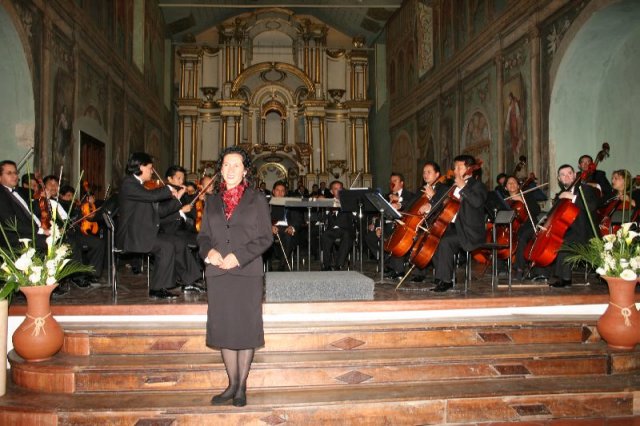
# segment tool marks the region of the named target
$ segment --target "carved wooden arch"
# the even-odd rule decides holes
[[[246,80],[255,74],[274,69],[274,70],[286,73],[291,74],[297,77],[303,82],[309,93],[315,93],[315,85],[307,75],[301,70],[293,65],[277,62],[262,62],[264,63],[259,63],[252,66],[243,71],[234,81],[232,87],[232,96],[236,97],[240,88],[244,85]]]

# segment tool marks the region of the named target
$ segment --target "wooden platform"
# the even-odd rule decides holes
[[[205,296],[184,295],[176,302],[148,301],[144,284],[132,278],[115,301],[107,288],[76,289],[54,303],[52,310],[65,329],[64,349],[49,361],[28,364],[14,353],[10,353],[11,381],[8,394],[0,399],[0,424],[85,425],[303,425],[454,424],[617,425],[640,424],[640,348],[630,352],[611,352],[598,335],[595,324],[608,299],[606,288],[597,284],[557,290],[542,286],[495,290],[483,280],[474,281],[467,295],[457,291],[440,294],[422,291],[426,285],[408,284],[409,291],[394,292],[395,282],[377,282],[373,302],[264,303],[266,345],[257,352],[249,379],[247,407],[210,406],[210,397],[225,388],[226,376],[219,352],[205,347]],[[25,307],[17,303],[10,308],[14,321],[20,321]]]

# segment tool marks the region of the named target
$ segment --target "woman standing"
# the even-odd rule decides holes
[[[251,162],[246,152],[237,146],[226,148],[221,154],[217,167],[221,180],[217,185],[217,193],[207,198],[198,243],[201,256],[205,259],[208,294],[207,346],[221,349],[222,356],[229,382],[228,386],[221,394],[213,396],[211,403],[215,405],[233,400],[233,405],[240,407],[246,405],[246,383],[255,349],[264,345],[264,337],[262,317],[263,273],[262,255],[273,243],[269,210],[266,198],[249,183]]]

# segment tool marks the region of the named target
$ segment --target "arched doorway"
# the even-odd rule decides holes
[[[34,146],[35,123],[34,96],[31,78],[31,73],[21,38],[12,18],[16,14],[10,14],[6,8],[0,5],[0,67],[2,78],[0,82],[0,108],[3,112],[0,116],[0,126],[3,130],[0,134],[0,146],[3,152],[2,158],[18,161]],[[30,169],[33,170],[33,161],[30,161]]]
[[[552,87],[549,116],[550,181],[555,185],[555,172],[558,166],[564,163],[575,165],[580,155],[585,153],[595,156],[604,141],[611,143],[611,158],[600,166],[608,174],[615,169],[624,168],[637,172],[637,144],[640,139],[640,128],[635,124],[640,106],[640,82],[637,77],[640,61],[638,50],[640,43],[640,3],[634,0],[592,2],[581,14],[582,18],[574,23],[573,33],[568,33],[560,49],[564,53],[557,56],[552,66]]]

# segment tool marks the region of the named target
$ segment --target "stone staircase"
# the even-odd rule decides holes
[[[12,351],[10,355],[12,383],[6,396],[0,399],[0,424],[151,425],[255,424],[259,425],[298,424],[455,424],[513,422],[548,424],[581,419],[596,423],[614,418],[621,422],[640,421],[639,402],[634,399],[640,389],[640,350],[629,352],[611,352],[596,334],[594,317],[561,317],[512,316],[494,319],[456,319],[421,321],[294,323],[268,323],[265,327],[266,346],[257,352],[249,379],[248,405],[242,408],[209,405],[210,397],[226,386],[226,376],[219,352],[204,347],[204,324],[126,324],[112,323],[62,324],[66,331],[64,349],[48,362],[26,363]]]

